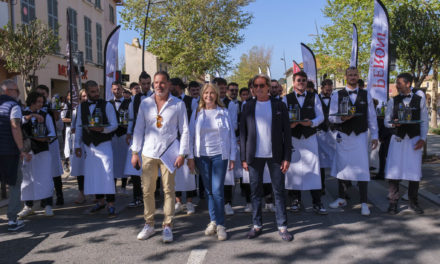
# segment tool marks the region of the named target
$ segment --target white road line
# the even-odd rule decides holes
[[[208,251],[207,249],[194,249],[196,250],[192,250],[188,259],[187,264],[199,264],[203,263],[203,261]]]

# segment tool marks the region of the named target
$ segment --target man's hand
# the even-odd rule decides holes
[[[280,168],[283,174],[285,174],[289,168],[290,164],[290,162],[288,161],[284,161],[286,160],[282,161],[281,166]]]
[[[399,127],[402,125],[400,124],[395,123],[391,125],[394,127]],[[398,119],[394,119],[395,122],[400,121]]]
[[[139,168],[141,167],[139,154],[132,154],[131,163],[133,167],[134,168],[139,167]]]
[[[81,158],[82,154],[81,148],[77,148],[76,147],[75,152],[76,157]]]
[[[132,138],[132,135],[128,134],[126,136],[126,141],[127,145],[131,145],[130,144]]]
[[[88,129],[92,131],[99,132],[103,132],[104,128],[105,127],[89,127]]]
[[[311,120],[305,119],[307,120],[299,123],[303,126],[310,127],[311,127],[313,123],[312,122]]]
[[[419,139],[416,143],[414,149],[414,150],[418,150],[422,148],[423,148],[423,147],[425,143],[425,141],[421,139]]]
[[[187,159],[187,165],[189,169],[190,173],[195,174],[195,164],[194,159]]]
[[[179,155],[176,160],[174,164],[174,167],[179,168],[184,164],[184,160],[185,160],[183,156]]]
[[[235,161],[230,160],[229,162],[229,166],[228,170],[233,170],[235,165]]]
[[[290,123],[290,128],[292,128],[292,129],[296,127],[298,124],[298,122],[292,122],[294,123]]]
[[[371,149],[373,150],[377,148],[378,144],[378,140],[376,139],[375,139],[371,141]]]
[[[351,115],[347,116],[341,116],[341,120],[345,122],[346,121],[351,119],[355,116],[354,115]]]
[[[23,161],[24,160],[28,162],[32,159],[32,154],[24,152],[22,152],[20,153],[20,157]]]
[[[247,162],[246,161],[242,161],[242,165],[243,169],[246,169],[244,170],[249,171]]]

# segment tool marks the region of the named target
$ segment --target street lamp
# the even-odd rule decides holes
[[[142,69],[143,73],[145,71],[144,58],[145,49],[146,31],[147,25],[149,13],[150,5],[152,4],[156,4],[166,2],[165,0],[158,1],[154,1],[148,0],[147,11],[145,19],[144,28],[143,42],[142,49]]]

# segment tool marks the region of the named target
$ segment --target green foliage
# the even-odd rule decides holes
[[[147,29],[147,50],[158,56],[164,61],[172,65],[170,73],[174,75],[196,78],[206,73],[225,72],[229,69],[228,51],[236,45],[243,41],[243,37],[239,31],[251,23],[252,15],[242,9],[254,0],[170,0],[151,5]],[[124,27],[138,31],[142,37],[148,1],[143,0],[125,0],[123,9],[120,13]]]
[[[430,133],[437,134],[435,135],[440,135],[440,128],[430,128]]]
[[[266,73],[267,68],[270,64],[273,49],[269,48],[253,46],[247,54],[243,54],[240,58],[240,61],[236,67],[232,75],[229,79],[234,82],[238,83],[240,88],[247,87],[248,82],[250,78],[254,77],[258,72],[259,74],[258,67],[261,67],[262,72]]]
[[[55,52],[58,47],[58,38],[50,28],[45,24],[38,20],[34,20],[27,24],[21,24],[16,26],[15,31],[10,24],[4,27],[4,30],[0,30],[0,53],[6,62],[5,66],[9,72],[19,72],[24,83],[30,83],[30,75],[35,75],[36,71],[42,68],[46,65],[45,58],[46,56]],[[28,91],[32,87],[27,87]]]
[[[311,47],[320,58],[322,67],[319,74],[334,74],[339,80],[343,78],[345,68],[349,65],[351,46],[352,24],[355,23],[358,29],[358,43],[359,48],[358,59],[358,67],[360,70],[362,78],[366,78],[368,74],[370,54],[373,16],[374,14],[374,1],[338,0],[328,0],[326,6],[322,11],[325,17],[330,19],[331,23],[321,28],[322,32],[320,32]],[[429,0],[382,0],[390,15],[391,37],[391,42],[397,51],[396,55],[398,64],[400,70],[410,70],[420,82],[425,77],[416,70],[412,69],[409,65],[424,65],[429,68],[429,61],[423,58],[427,55],[428,46],[434,47],[438,45],[439,41],[434,41],[440,37],[438,33],[439,26],[433,27],[438,22],[432,21],[428,22],[425,20],[436,17],[432,14],[425,13],[429,17],[422,17],[417,9],[424,13],[429,8],[437,14],[440,9],[439,1]],[[402,35],[395,34],[398,30],[406,33],[404,42]],[[418,43],[425,43],[421,47]],[[415,20],[423,20],[416,23]],[[440,51],[438,47],[436,51]]]

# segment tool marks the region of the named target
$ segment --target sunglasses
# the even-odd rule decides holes
[[[157,128],[161,128],[163,126],[162,121],[163,123],[163,117],[161,115],[157,115],[156,120],[156,126]]]
[[[256,88],[265,88],[266,86],[266,84],[254,84],[253,87]]]
[[[296,82],[305,82],[308,80],[306,79],[297,79]]]

